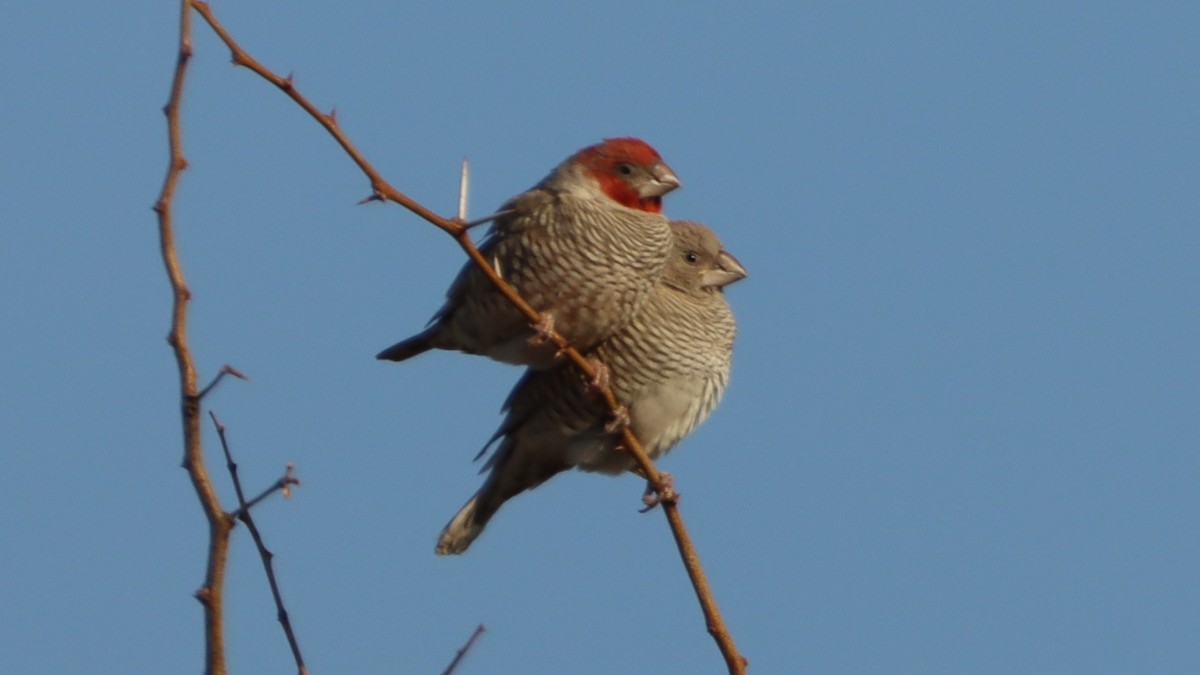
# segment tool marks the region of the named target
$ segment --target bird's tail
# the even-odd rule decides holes
[[[523,479],[510,471],[511,463],[504,462],[497,466],[493,467],[483,485],[460,509],[445,527],[439,537],[435,552],[439,555],[462,554],[482,532],[489,521],[507,500],[519,494],[529,487]]]
[[[424,331],[395,344],[377,354],[376,358],[380,360],[403,361],[423,353],[433,348],[433,340],[439,328],[436,324]]]
[[[507,500],[539,485],[556,474],[571,467],[557,458],[532,457],[517,453],[511,438],[497,452],[497,459],[482,487],[453,517],[440,534],[435,551],[438,555],[462,554],[482,532],[489,521]]]
[[[439,537],[435,551],[438,555],[459,554],[463,553],[482,532],[493,511],[487,514],[481,513],[478,509],[480,496],[478,492],[459,510],[443,530]]]

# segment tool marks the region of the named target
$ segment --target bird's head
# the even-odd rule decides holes
[[[579,167],[585,175],[596,181],[603,193],[614,201],[626,207],[653,213],[662,213],[662,196],[681,186],[681,182],[672,170],[649,144],[637,138],[612,138],[580,150],[568,160],[568,164]]]
[[[710,293],[721,290],[727,285],[745,278],[748,272],[733,255],[724,250],[720,241],[714,233],[704,225],[687,221],[670,221],[675,243],[674,251],[664,273],[664,284],[685,292],[696,294]]]

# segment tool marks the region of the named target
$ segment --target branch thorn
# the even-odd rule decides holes
[[[460,177],[460,187],[457,216],[458,221],[465,221],[467,217],[468,207],[469,182],[469,164],[468,159],[465,155],[462,161]]]

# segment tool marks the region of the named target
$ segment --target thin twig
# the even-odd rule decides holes
[[[180,110],[188,63],[192,54],[190,0],[181,0],[177,57],[168,100],[163,110],[167,120],[169,155],[168,167],[154,210],[157,214],[160,253],[173,295],[170,332],[167,339],[173,351],[179,374],[179,390],[184,452],[182,461],[209,524],[209,542],[204,584],[194,593],[204,608],[205,640],[205,674],[210,675],[226,675],[223,623],[223,594],[230,530],[233,521],[221,507],[204,462],[200,429],[200,395],[197,389],[197,375],[187,339],[187,307],[190,296],[175,245],[172,216],[173,200],[181,173],[187,166],[182,147]]]
[[[263,490],[260,494],[246,502],[244,506],[240,506],[239,509],[230,514],[234,518],[240,518],[243,511],[247,511],[252,509],[259,503],[276,492],[281,492],[285,499],[291,496],[291,486],[298,486],[302,483],[295,477],[293,464],[288,463],[285,468],[285,473],[274,483]]]
[[[485,628],[483,624],[479,624],[467,641],[464,646],[458,649],[454,658],[443,672],[442,675],[451,675],[462,661],[479,637],[485,632]]]
[[[259,531],[251,516],[251,503],[247,502],[238,475],[238,467],[232,456],[227,440],[225,426],[219,422],[215,414],[210,410],[209,415],[216,430],[226,459],[226,464],[234,486],[239,505],[237,516],[246,526],[251,535],[261,558],[277,610],[277,618],[282,627],[300,675],[308,675],[287,610],[284,606],[273,567],[273,554],[267,549]],[[290,465],[285,478],[276,483],[281,489],[290,484],[286,480],[291,471]],[[263,496],[274,490],[270,488]]]
[[[515,210],[511,209],[505,209],[489,215],[473,220],[462,223],[463,229],[470,229],[483,224],[488,223],[498,218],[515,213]]]
[[[333,115],[324,114],[295,88],[293,79],[279,76],[252,57],[235,41],[215,16],[207,3],[193,0],[193,6],[230,50],[233,64],[246,67],[277,87],[313,117],[335,140],[368,178],[372,188],[371,200],[392,201],[451,235],[467,255],[498,290],[534,326],[542,323],[540,313],[529,305],[493,268],[471,240],[467,228],[458,220],[444,218],[421,205],[388,183],[342,131]],[[678,510],[677,499],[669,483],[655,467],[630,429],[626,428],[621,432],[622,447],[635,459],[639,472],[658,493],[682,559],[705,616],[707,627],[723,655],[730,673],[744,673],[746,661],[737,650],[718,610],[697,555]],[[595,380],[596,372],[592,364],[555,331],[548,331],[546,337],[589,380]],[[604,402],[615,415],[622,407],[609,386],[602,389]]]
[[[199,392],[198,397],[201,399],[205,398],[209,392],[213,390],[217,385],[225,376],[230,375],[242,380],[248,380],[247,376],[231,366],[227,364],[222,366],[216,377],[206,386]]]

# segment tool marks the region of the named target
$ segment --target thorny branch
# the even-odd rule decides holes
[[[195,9],[230,50],[233,64],[247,68],[277,87],[325,128],[369,180],[373,192],[365,201],[392,201],[449,234],[495,286],[534,326],[541,323],[541,315],[523,300],[495,271],[470,239],[469,230],[460,219],[448,219],[436,214],[393,187],[351,142],[338,125],[335,112],[323,113],[295,88],[292,78],[279,76],[252,57],[235,41],[215,16],[208,4],[199,0],[184,0],[184,10],[189,5]],[[643,476],[658,494],[686,569],[704,613],[708,630],[716,642],[725,660],[730,673],[744,673],[747,661],[738,652],[718,610],[695,551],[678,510],[677,495],[664,475],[657,470],[630,429],[624,428],[621,433],[623,447],[633,456]],[[597,373],[591,362],[568,344],[562,336],[550,331],[546,338],[557,346],[564,356],[589,379],[594,380]],[[604,387],[601,397],[615,415],[623,408],[609,387]],[[181,64],[186,61],[184,53],[191,54],[185,18],[184,28],[181,32]],[[177,92],[182,86],[182,64],[177,71],[175,85],[172,90],[172,101],[177,103]],[[172,171],[175,166],[177,136],[172,134]],[[174,175],[169,172],[167,184],[174,189]],[[179,287],[186,294],[181,275]]]
[[[194,362],[188,345],[186,329],[187,308],[190,295],[175,246],[172,216],[172,205],[180,175],[187,165],[183,152],[180,119],[180,108],[188,63],[192,54],[190,0],[181,0],[178,51],[169,97],[164,109],[167,120],[169,154],[168,169],[154,210],[157,215],[161,255],[173,294],[172,320],[168,341],[173,350],[179,374],[180,398],[184,445],[183,466],[187,472],[209,524],[209,540],[206,575],[203,586],[195,592],[204,609],[205,637],[205,673],[209,675],[226,675],[223,624],[223,593],[229,538],[233,520],[221,507],[204,461],[200,430],[200,399]]]
[[[170,329],[167,340],[174,354],[179,374],[179,391],[184,451],[182,465],[189,477],[209,524],[209,541],[204,584],[194,593],[204,608],[205,640],[205,675],[226,675],[223,614],[224,584],[230,537],[236,518],[242,518],[254,535],[261,551],[265,551],[248,515],[251,507],[277,490],[287,491],[291,485],[298,484],[289,467],[284,477],[250,502],[245,501],[235,473],[234,480],[240,503],[239,510],[231,514],[224,511],[217,496],[204,459],[200,428],[201,400],[227,375],[246,379],[238,370],[226,365],[204,389],[198,389],[196,368],[187,340],[187,309],[191,296],[176,249],[173,222],[173,202],[181,174],[188,167],[182,148],[181,105],[188,64],[192,55],[191,20],[193,4],[190,0],[181,0],[177,57],[168,100],[163,109],[167,122],[169,159],[165,177],[153,209],[157,216],[161,258],[170,283],[173,300]],[[285,628],[302,675],[305,671],[278,594],[269,565],[268,573]],[[218,426],[223,443],[225,432]]]
[[[277,619],[282,627],[300,675],[307,675],[307,670],[287,611],[284,605],[273,567],[274,554],[267,549],[260,533],[250,514],[252,505],[277,489],[284,491],[285,497],[291,485],[298,485],[299,481],[293,476],[293,467],[289,464],[283,477],[261,495],[251,502],[247,502],[238,474],[238,467],[232,456],[227,440],[225,426],[219,422],[215,414],[210,410],[209,415],[216,430],[226,459],[226,464],[234,486],[240,508],[230,517],[236,517],[244,523],[249,531],[260,555],[277,610]]]

